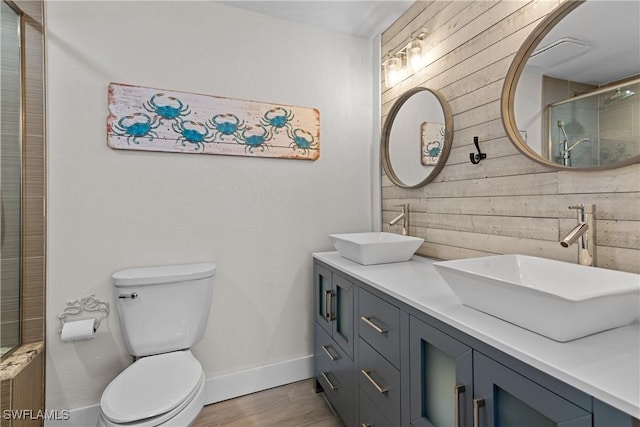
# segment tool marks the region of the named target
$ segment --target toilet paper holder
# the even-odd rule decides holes
[[[66,302],[67,307],[64,310],[62,314],[58,314],[57,317],[60,322],[60,328],[58,333],[61,333],[68,316],[74,316],[79,315],[84,312],[98,312],[102,315],[95,321],[94,332],[97,330],[102,320],[104,320],[109,314],[110,304],[100,300],[95,297],[95,294],[91,294],[79,300],[70,300]]]

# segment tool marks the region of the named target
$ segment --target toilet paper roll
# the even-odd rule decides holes
[[[65,322],[62,328],[61,337],[62,342],[66,342],[88,340],[93,338],[95,331],[96,318],[82,320]]]

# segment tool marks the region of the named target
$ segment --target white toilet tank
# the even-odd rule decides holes
[[[116,302],[125,344],[131,355],[140,357],[190,348],[202,339],[208,320],[212,296],[213,283],[216,267],[213,263],[190,264],[126,269],[114,273],[112,277],[114,281]]]

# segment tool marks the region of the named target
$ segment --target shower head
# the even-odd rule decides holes
[[[614,104],[635,95],[635,92],[632,91],[627,89],[623,92],[619,87],[617,90],[616,88],[616,93],[608,98],[604,101],[604,105],[608,106],[609,105]]]

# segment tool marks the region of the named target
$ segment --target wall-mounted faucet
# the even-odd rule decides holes
[[[393,226],[401,220],[403,220],[402,227],[402,232],[401,230],[402,235],[408,235],[409,223],[409,204],[404,204],[400,205],[396,205],[396,207],[401,207],[401,214],[399,215],[389,222],[389,226]]]
[[[578,261],[580,265],[596,266],[595,211],[595,204],[589,204],[585,205],[582,204],[574,206],[569,206],[569,209],[576,209],[578,225],[562,239],[560,241],[561,246],[568,247],[579,239],[578,254]]]

